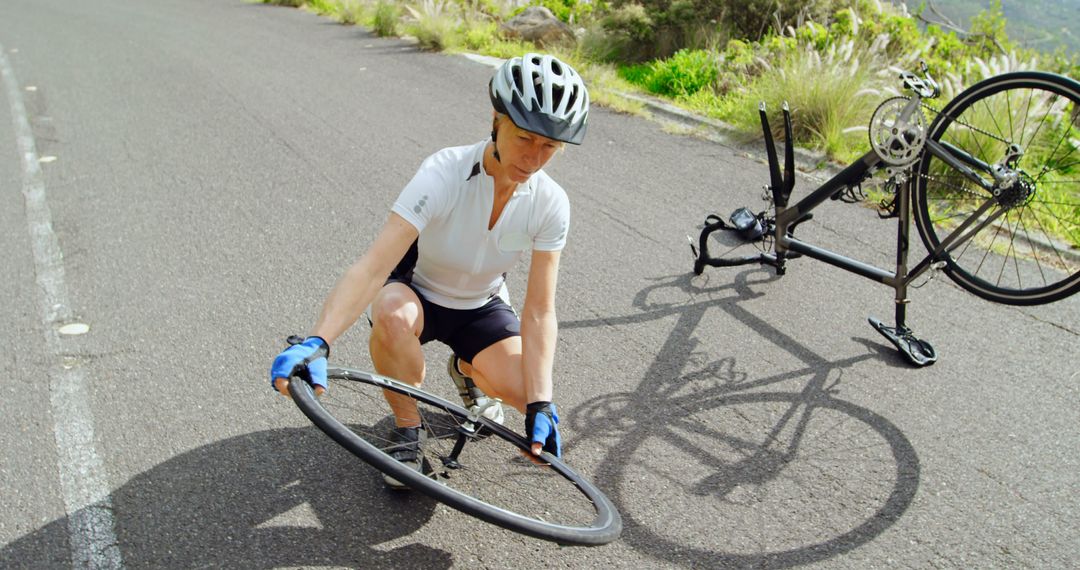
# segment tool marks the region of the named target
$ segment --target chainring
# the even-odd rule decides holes
[[[909,105],[910,99],[906,97],[893,97],[882,102],[877,108],[872,116],[869,128],[869,136],[871,147],[881,160],[890,166],[903,167],[909,166],[917,160],[926,142],[927,125],[925,117],[920,107],[915,108],[906,121],[901,120],[902,111]]]

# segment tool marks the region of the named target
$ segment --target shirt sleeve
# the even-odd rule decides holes
[[[447,159],[441,151],[425,159],[411,180],[404,188],[393,205],[392,210],[414,226],[418,231],[422,231],[431,221],[442,214],[446,206],[447,196]]]
[[[552,192],[547,201],[548,205],[540,222],[540,227],[538,233],[533,239],[533,249],[540,251],[560,251],[565,247],[570,221],[570,207],[568,198],[564,190],[556,184],[553,184]]]

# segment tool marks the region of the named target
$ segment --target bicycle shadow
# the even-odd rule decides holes
[[[315,427],[264,431],[238,436],[179,455],[134,478],[110,494],[116,514],[116,535],[123,547],[124,565],[133,568],[215,567],[228,568],[272,568],[315,565],[366,568],[451,568],[451,554],[416,542],[385,551],[373,547],[409,535],[429,521],[437,503],[416,493],[396,494],[384,489],[379,473],[336,445]],[[67,519],[58,519],[0,549],[0,568],[40,568],[70,566]]]
[[[855,549],[879,536],[902,516],[914,498],[919,483],[919,461],[913,446],[899,429],[875,411],[837,398],[844,370],[868,359],[887,359],[886,350],[866,340],[867,353],[835,361],[827,360],[748,311],[742,304],[758,295],[752,287],[775,279],[756,277],[767,272],[749,270],[717,288],[688,274],[661,278],[635,295],[633,306],[641,312],[625,316],[560,323],[561,329],[641,323],[675,316],[677,321],[634,391],[601,395],[571,410],[566,419],[581,436],[569,448],[599,438],[608,452],[592,476],[617,503],[624,520],[623,542],[665,563],[697,567],[783,568],[825,560]],[[772,373],[745,371],[733,355],[714,359],[701,350],[695,334],[709,310],[722,310],[755,336],[793,356],[804,366]],[[795,381],[801,389],[777,388]]]

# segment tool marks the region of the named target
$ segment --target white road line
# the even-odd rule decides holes
[[[23,192],[29,233],[31,238],[37,283],[41,292],[42,321],[49,364],[51,410],[58,455],[59,478],[66,510],[73,566],[77,568],[122,568],[123,564],[116,536],[112,505],[102,463],[95,450],[93,422],[87,380],[81,367],[77,365],[66,370],[63,364],[64,342],[56,328],[72,318],[64,278],[63,254],[54,233],[34,138],[13,70],[2,45],[0,45],[0,69],[7,91],[23,168]]]

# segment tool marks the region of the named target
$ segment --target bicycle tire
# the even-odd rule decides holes
[[[1000,216],[938,254],[947,275],[961,287],[987,300],[1012,305],[1036,305],[1060,300],[1080,291],[1080,148],[1080,82],[1050,73],[1030,71],[1003,74],[982,81],[961,92],[942,109],[928,129],[928,139],[951,145],[987,166],[1002,163],[1007,153],[1022,152],[1013,165],[1020,182],[995,197],[925,149],[915,167],[912,201],[917,229],[926,247],[933,253],[953,230],[970,222],[973,229],[993,215]],[[981,177],[993,181],[989,169],[972,167]],[[976,211],[989,200],[995,203],[982,215]]]
[[[558,458],[544,452],[539,462],[524,458],[531,446],[524,438],[504,426],[481,417],[482,436],[465,444],[460,456],[461,468],[448,468],[442,462],[461,435],[460,430],[469,419],[466,409],[422,390],[381,375],[353,369],[332,367],[328,371],[328,391],[317,399],[308,383],[294,378],[288,388],[297,406],[316,426],[343,447],[388,476],[455,509],[508,530],[565,545],[596,546],[614,541],[621,534],[621,517],[607,496]],[[421,450],[426,473],[420,473],[400,464],[389,455],[385,435],[392,425],[391,411],[383,396],[385,390],[414,399],[423,421]]]

